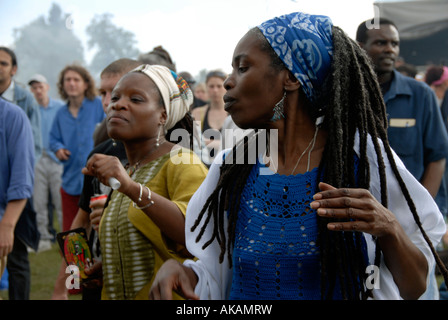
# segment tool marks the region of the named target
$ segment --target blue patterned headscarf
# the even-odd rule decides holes
[[[326,77],[330,70],[333,49],[332,32],[332,22],[329,17],[318,15],[311,15],[297,12],[271,19],[263,23],[258,27],[282,61],[298,80],[301,84],[306,95],[311,102],[315,101]]]

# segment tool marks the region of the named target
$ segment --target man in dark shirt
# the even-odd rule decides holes
[[[392,21],[385,19],[379,19],[379,28],[368,29],[367,25],[374,25],[368,20],[360,24],[357,31],[356,39],[360,45],[370,57],[383,93],[388,119],[388,132],[389,142],[392,148],[396,152],[407,168],[414,176],[427,190],[435,198],[439,191],[444,173],[448,147],[448,136],[441,115],[434,92],[426,84],[405,76],[395,70],[395,63],[399,56],[399,47],[400,41],[398,29]],[[430,296],[424,298],[432,299],[437,298],[438,294],[436,288],[432,287],[427,292]]]

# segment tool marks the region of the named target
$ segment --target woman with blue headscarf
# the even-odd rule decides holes
[[[437,257],[434,247],[440,240],[445,230],[443,219],[433,199],[407,170],[388,144],[386,130],[386,113],[380,90],[368,59],[360,47],[326,17],[293,13],[272,19],[249,31],[236,46],[232,62],[233,71],[226,81],[226,109],[241,129],[255,128],[258,133],[216,157],[204,182],[192,198],[187,209],[186,232],[187,249],[198,259],[183,262],[168,261],[157,274],[150,294],[152,298],[171,298],[172,288],[191,299],[307,299],[417,299],[424,293],[428,277]],[[250,162],[250,154],[256,145],[259,156],[254,162]],[[269,137],[265,149],[260,143],[263,131]]]

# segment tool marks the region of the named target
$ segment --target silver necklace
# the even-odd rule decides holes
[[[317,125],[315,131],[314,136],[307,147],[300,156],[297,161],[291,173],[291,175],[293,175],[300,161],[306,152],[310,149],[308,153],[307,172],[309,171],[310,165],[310,159],[311,153],[314,148],[316,140],[319,127]],[[311,150],[310,148],[311,146]]]
[[[309,171],[310,167],[310,163],[311,153],[314,148],[319,128],[317,125],[315,131],[314,136],[307,147],[302,153],[298,159],[292,171],[291,170],[291,175],[293,175],[298,165],[305,154],[308,150],[309,148],[308,157],[307,168],[307,172]],[[272,164],[273,168],[274,168],[274,172],[277,172],[277,167],[271,156],[267,157],[266,152],[265,152],[263,156],[263,160],[266,164],[268,162],[267,159],[269,159],[269,163]]]
[[[128,169],[129,171],[128,173],[130,177],[131,176],[139,169],[142,162],[143,161],[149,158],[149,156],[153,154],[159,147],[161,145],[167,141],[165,140],[164,140],[160,143],[158,142],[159,145],[156,145],[155,148],[151,149],[148,154],[147,154],[142,158],[139,160],[132,166],[128,163],[127,163],[125,167],[127,171]]]

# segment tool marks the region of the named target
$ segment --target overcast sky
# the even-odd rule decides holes
[[[13,29],[21,27],[42,15],[46,17],[53,2],[58,4],[64,13],[70,13],[72,19],[66,23],[82,41],[86,60],[90,61],[94,53],[87,50],[85,29],[95,14],[112,13],[112,23],[134,33],[138,42],[137,47],[144,52],[150,51],[156,46],[161,45],[168,50],[176,64],[178,71],[188,71],[196,76],[202,69],[221,69],[226,72],[230,72],[230,65],[234,47],[242,36],[251,28],[272,17],[296,11],[327,15],[331,17],[334,24],[339,26],[353,37],[360,22],[373,17],[374,13],[373,0],[224,0],[128,0],[122,1],[98,0],[0,0],[0,45],[10,46],[13,42]]]

